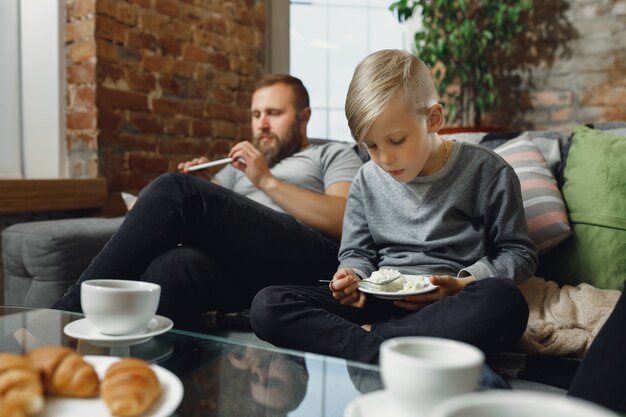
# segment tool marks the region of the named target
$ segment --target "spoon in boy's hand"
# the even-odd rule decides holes
[[[371,278],[362,279],[361,281],[369,283],[369,284],[380,285],[380,286],[388,284],[395,281],[400,278],[402,274],[398,272],[396,275],[383,281],[377,282],[371,281]],[[324,283],[329,283],[333,281],[331,280],[318,280],[319,282]]]

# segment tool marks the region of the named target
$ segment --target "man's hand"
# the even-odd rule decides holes
[[[209,170],[188,171],[190,167],[204,163],[209,162],[209,161],[206,157],[202,156],[202,157],[195,158],[189,161],[179,163],[177,167],[179,172],[203,178],[208,179]]]
[[[237,144],[232,148],[229,155],[234,161],[232,165],[244,173],[253,185],[262,190],[274,178],[270,171],[266,158],[253,144],[248,141],[244,141]]]
[[[430,282],[434,285],[439,286],[436,290],[428,293],[415,295],[406,297],[402,300],[394,301],[394,305],[407,310],[417,311],[430,304],[443,299],[448,296],[453,295],[461,291],[466,285],[475,280],[473,276],[458,278],[440,275],[440,276],[435,275],[430,277]]]
[[[360,279],[352,269],[347,268],[345,269],[339,269],[335,274],[332,281],[329,286],[332,292],[333,297],[343,305],[348,305],[357,308],[363,308],[366,301],[366,295],[358,290],[358,282]]]
[[[335,239],[340,241],[344,213],[350,181],[344,181],[333,183],[325,189],[324,193],[312,191],[293,184],[288,183],[277,178],[271,173],[265,156],[250,142],[245,141],[237,144],[233,147],[229,155],[233,160],[232,166],[243,172],[253,185],[261,190],[288,213],[301,222]]]

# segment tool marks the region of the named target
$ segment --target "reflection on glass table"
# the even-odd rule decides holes
[[[341,416],[346,405],[361,394],[382,388],[378,368],[368,364],[354,363],[339,359],[263,346],[232,339],[227,339],[205,334],[174,330],[155,337],[143,344],[126,347],[101,347],[66,336],[62,330],[67,324],[83,318],[80,314],[48,310],[41,310],[10,307],[0,307],[0,351],[22,353],[41,345],[56,345],[70,347],[85,355],[126,356],[138,357],[172,371],[182,381],[185,391],[183,400],[174,416],[179,417],[212,416]]]

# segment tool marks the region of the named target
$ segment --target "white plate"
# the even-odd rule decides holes
[[[173,322],[169,318],[159,315],[155,315],[144,329],[132,334],[126,335],[106,335],[99,332],[88,322],[86,318],[75,321],[68,324],[64,327],[64,333],[68,336],[78,339],[84,340],[96,346],[113,347],[131,346],[146,342],[153,337],[169,331],[173,326]]]
[[[382,291],[378,290],[379,286],[365,282],[361,281],[359,284],[359,290],[365,293],[370,294],[382,299],[395,300],[399,300],[405,297],[410,295],[414,295],[431,292],[438,288],[438,286],[429,283],[427,287],[416,291],[404,292],[392,292]],[[422,275],[405,275],[406,281],[415,281],[421,279]]]
[[[410,416],[415,417],[415,410],[405,410],[398,406],[391,397],[388,391],[384,390],[380,390],[365,394],[357,398],[350,402],[344,411],[344,417],[379,417],[383,416],[406,417]]]
[[[44,410],[36,417],[111,417],[111,413],[100,398],[86,399],[65,398],[57,397],[46,397]],[[157,365],[150,365],[160,382],[162,390],[161,396],[153,406],[145,413],[140,417],[168,417],[175,412],[181,401],[184,393],[183,386],[178,377],[169,371]],[[96,356],[84,356],[85,360],[93,365],[101,380],[109,366],[121,359],[116,357]]]

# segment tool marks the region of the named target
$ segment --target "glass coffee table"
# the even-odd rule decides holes
[[[361,394],[382,389],[378,367],[319,355],[281,349],[245,341],[173,329],[138,345],[130,346],[102,347],[66,336],[62,329],[69,323],[82,319],[83,315],[54,310],[11,307],[0,307],[0,352],[22,353],[41,345],[67,346],[84,355],[128,356],[141,358],[171,371],[182,381],[184,392],[182,402],[173,416],[180,417],[211,416],[307,416],[342,416],[346,405]]]

